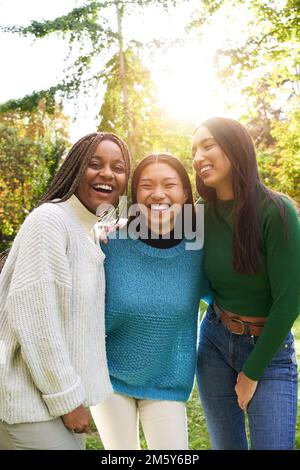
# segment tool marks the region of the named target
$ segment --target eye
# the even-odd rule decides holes
[[[146,189],[150,189],[153,187],[151,185],[147,184],[141,184],[140,183],[139,188]]]
[[[118,165],[114,167],[113,166],[113,171],[117,172],[118,173],[123,173],[125,172],[125,168],[122,166]]]
[[[168,183],[166,186],[166,188],[171,188],[177,185],[175,184],[177,183]]]
[[[97,169],[101,167],[100,166],[99,162],[94,161],[93,163],[93,161],[89,163],[89,167],[93,169]]]
[[[204,146],[205,151],[206,150],[210,150],[213,146],[214,147],[215,144],[211,144]]]

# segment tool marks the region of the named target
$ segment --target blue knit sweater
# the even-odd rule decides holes
[[[175,247],[164,249],[154,248],[139,240],[119,239],[112,239],[103,249],[106,256],[105,264],[106,278],[106,313],[107,355],[111,381],[115,392],[138,398],[147,399],[186,401],[192,389],[196,364],[197,325],[199,300],[209,295],[208,283],[202,271],[202,250],[185,250],[185,239]]]

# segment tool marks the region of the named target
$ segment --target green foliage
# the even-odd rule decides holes
[[[67,97],[74,97],[84,84],[96,87],[101,79],[106,87],[106,91],[100,113],[99,130],[114,132],[129,141],[135,162],[147,154],[155,152],[169,152],[179,157],[189,172],[192,180],[190,140],[194,127],[171,119],[159,107],[156,100],[156,92],[149,70],[145,67],[137,48],[142,46],[133,40],[125,52],[125,75],[128,94],[128,113],[124,112],[124,100],[120,71],[120,51],[114,54],[104,67],[98,67],[94,74],[88,75],[94,63],[98,62],[104,49],[115,51],[119,37],[108,25],[102,14],[105,8],[118,5],[122,14],[132,14],[140,7],[157,4],[167,9],[180,2],[168,0],[96,1],[92,0],[64,15],[53,20],[34,21],[27,27],[12,26],[0,29],[4,31],[37,38],[42,38],[50,34],[60,34],[69,40],[70,47],[79,46],[80,54],[67,70],[65,79],[55,87],[33,93],[17,100],[10,100],[0,106],[0,196],[2,203],[0,209],[0,251],[9,246],[19,226],[41,197],[56,172],[67,145],[67,123],[55,101],[57,91]],[[258,147],[258,162],[262,180],[270,187],[289,194],[300,203],[300,71],[299,66],[300,0],[285,0],[278,2],[267,0],[248,0],[247,7],[253,13],[249,20],[249,34],[243,44],[237,44],[229,41],[216,58],[220,78],[225,82],[239,87],[245,104],[243,121],[250,130]],[[210,445],[205,421],[196,388],[194,388],[191,398],[187,405],[190,449],[209,449]],[[186,30],[201,29],[224,7],[244,4],[243,0],[202,0],[199,12],[195,13]],[[87,449],[103,449],[102,445],[94,427],[87,441]],[[300,350],[300,320],[295,329],[298,354]],[[300,448],[300,416],[297,425],[297,448]],[[141,430],[142,449],[146,448],[145,439]],[[280,94],[286,95],[286,100],[278,104]],[[153,42],[160,48],[161,42],[158,38]]]
[[[160,5],[167,9],[179,2],[154,0],[88,2],[65,15],[50,21],[34,22],[25,28],[14,26],[3,30],[40,38],[53,33],[59,33],[68,38],[71,47],[76,42],[81,52],[66,72],[65,79],[56,86],[0,105],[2,143],[0,149],[3,165],[11,179],[5,190],[17,192],[33,175],[29,186],[21,190],[22,194],[28,192],[28,198],[22,202],[23,209],[29,210],[44,190],[43,181],[47,182],[54,173],[65,147],[64,139],[57,136],[48,138],[45,125],[32,116],[40,116],[39,105],[43,103],[43,116],[55,116],[56,110],[55,97],[57,92],[69,98],[77,95],[81,88],[92,85],[96,89],[100,81],[105,85],[106,91],[100,113],[99,129],[117,133],[128,142],[135,162],[149,153],[167,151],[179,157],[189,171],[192,181],[194,180],[191,167],[190,137],[193,131],[193,126],[173,120],[157,105],[155,86],[152,81],[150,71],[145,67],[141,58],[141,45],[132,40],[124,53],[125,65],[125,74],[120,73],[120,50],[101,68],[92,65],[99,59],[104,48],[120,46],[120,35],[110,29],[102,14],[106,8],[117,5],[121,10],[121,17],[149,5]],[[221,79],[235,87],[240,86],[245,106],[243,121],[249,129],[257,145],[260,170],[263,179],[269,186],[289,194],[299,200],[299,113],[291,105],[292,101],[299,104],[300,88],[300,71],[297,60],[300,53],[298,16],[300,10],[299,1],[287,0],[277,3],[265,0],[249,0],[247,5],[253,14],[249,17],[249,35],[242,45],[237,45],[229,41],[219,53],[217,62]],[[223,8],[244,3],[239,0],[224,0],[210,1],[202,0],[198,24],[196,16],[192,28],[199,28]],[[18,222],[10,223],[2,218],[4,233],[10,236],[16,229]],[[29,135],[24,130],[36,123],[36,131]],[[12,129],[8,130],[9,115],[14,117]],[[278,103],[278,96],[285,93],[285,103]],[[230,59],[225,68],[221,57]],[[37,165],[38,156],[43,158],[43,165]],[[14,167],[13,155],[19,156]],[[19,179],[13,183],[13,176],[17,174]],[[126,85],[126,101],[124,94],[124,78]],[[158,37],[157,46],[162,46]],[[20,127],[15,123],[20,119]],[[23,220],[23,214],[18,220]]]
[[[239,8],[240,15],[244,12],[247,25],[247,32],[245,39],[230,37],[215,57],[219,78],[228,89],[239,90],[243,103],[244,110],[241,119],[252,134],[257,147],[260,171],[264,182],[279,191],[285,192],[299,201],[300,197],[299,178],[299,126],[300,114],[294,110],[299,106],[300,94],[300,70],[299,66],[300,48],[300,0],[284,0],[276,2],[269,0],[249,0],[246,5],[242,0],[232,0],[209,1],[203,0],[198,20],[197,16],[190,28],[203,28],[203,18],[208,17],[212,23],[216,14],[222,12],[226,13],[228,8],[234,6]],[[233,103],[228,103],[230,108]]]
[[[42,38],[53,33],[70,34],[70,42],[83,39],[83,37],[89,37],[93,44],[97,44],[106,35],[116,38],[118,36],[109,28],[104,28],[108,21],[101,15],[101,24],[99,21],[99,15],[103,13],[101,12],[111,6],[119,5],[124,12],[125,8],[130,11],[132,8],[143,7],[151,5],[160,5],[167,11],[171,6],[175,6],[179,2],[175,0],[133,0],[129,1],[115,0],[101,1],[87,0],[87,3],[79,7],[75,8],[67,14],[56,18],[52,20],[33,21],[26,27],[16,25],[0,27],[0,30],[4,32],[16,33],[25,36],[32,35],[37,38]],[[180,0],[182,2],[187,0]]]
[[[112,31],[107,25],[107,21],[103,16],[99,19],[100,12],[113,2],[97,2],[91,1],[81,7],[75,8],[66,15],[58,17],[53,20],[37,21],[32,21],[30,25],[24,27],[15,25],[7,27],[1,27],[0,30],[10,33],[14,33],[25,36],[31,35],[39,39],[51,34],[60,34],[69,41],[70,51],[75,48],[81,52],[75,59],[73,63],[65,70],[65,78],[55,86],[47,90],[35,93],[18,101],[24,102],[29,100],[36,110],[39,98],[46,97],[49,99],[59,91],[61,96],[68,98],[72,98],[77,96],[81,89],[85,90],[97,80],[97,74],[93,77],[88,77],[88,73],[92,64],[92,59],[99,56],[103,50],[110,47],[117,40],[117,34]],[[10,101],[7,106],[11,105]]]
[[[103,14],[107,8],[118,5],[124,15],[125,9],[130,13],[136,12],[136,8],[151,5],[160,5],[167,10],[179,2],[175,0],[140,0],[122,1],[112,0],[102,1],[86,0],[85,4],[72,10],[68,13],[52,20],[33,21],[26,27],[16,25],[0,27],[0,31],[25,36],[33,36],[39,40],[51,34],[59,34],[69,41],[70,51],[75,50],[81,51],[72,64],[67,67],[64,79],[54,87],[44,91],[36,92],[20,100],[11,100],[3,105],[5,110],[16,109],[15,106],[29,106],[28,101],[36,109],[39,98],[46,97],[50,99],[58,90],[61,97],[74,98],[82,91],[87,92],[90,88],[96,89],[103,72],[98,69],[95,73],[89,74],[95,63],[99,63],[103,50],[108,50],[117,46],[119,35],[108,26],[108,22]]]
[[[161,120],[155,98],[155,89],[151,79],[150,72],[144,67],[138,54],[132,49],[127,49],[125,53],[126,85],[128,92],[128,112],[124,113],[124,100],[119,67],[120,57],[119,53],[113,56],[111,60],[105,65],[105,72],[103,75],[106,91],[101,109],[99,114],[101,119],[99,126],[101,130],[114,132],[126,139],[130,136],[130,143],[131,151],[136,158],[140,158],[145,152],[149,152],[149,140],[154,139],[159,131]]]
[[[68,122],[61,112],[60,108],[56,106],[51,115],[48,114],[45,100],[41,100],[35,112],[21,111],[8,112],[0,114],[0,197],[1,201],[0,214],[0,252],[9,246],[23,220],[38,202],[54,175],[67,146],[67,132]]]
[[[289,131],[289,124],[288,119],[291,101],[300,97],[300,70],[299,66],[300,48],[300,0],[284,0],[276,2],[268,0],[250,0],[246,3],[241,0],[203,0],[198,15],[189,26],[192,30],[203,28],[208,20],[212,23],[217,14],[224,12],[224,17],[230,7],[232,11],[237,11],[246,18],[247,28],[247,33],[244,39],[233,37],[228,39],[217,53],[215,59],[219,78],[226,88],[240,94],[244,109],[241,119],[250,131],[259,150],[259,158],[262,171],[268,174],[266,181],[269,180],[275,189],[287,191],[293,197],[299,197],[299,187],[297,190],[297,167],[293,150],[290,145],[285,145],[284,150],[280,131],[276,131],[276,125],[281,130],[294,141],[293,130]],[[274,165],[268,172],[263,159],[267,154],[269,163],[271,158]],[[228,107],[232,108],[233,103],[228,103]]]
[[[126,77],[130,94],[129,120],[124,120],[124,104],[121,97],[121,80],[117,53],[108,63],[106,69],[89,74],[95,62],[99,62],[103,48],[108,49],[118,43],[120,35],[110,29],[102,13],[107,7],[120,6],[122,14],[135,12],[136,8],[151,5],[160,5],[166,9],[177,4],[176,0],[137,0],[135,1],[88,1],[82,6],[54,20],[34,21],[28,26],[22,27],[18,26],[2,27],[2,31],[26,36],[31,35],[39,39],[51,34],[60,34],[69,40],[70,50],[76,45],[79,49],[80,53],[68,69],[62,82],[47,90],[37,91],[20,99],[10,100],[0,106],[0,155],[1,161],[0,184],[0,195],[5,202],[0,210],[0,225],[1,231],[0,250],[7,246],[27,214],[40,198],[56,170],[66,145],[66,136],[60,131],[53,132],[54,125],[63,118],[57,115],[56,98],[58,91],[61,97],[73,98],[83,89],[93,86],[95,90],[100,80],[104,80],[108,88],[103,109],[103,125],[106,130],[113,128],[122,136],[130,135],[135,154],[139,157],[153,149],[181,151],[189,146],[189,139],[180,132],[175,137],[174,129],[163,131],[167,121],[160,118],[160,112],[156,105],[153,87],[149,73],[130,49],[126,55],[127,65]],[[112,115],[115,122],[109,122]]]
[[[278,113],[284,114],[289,101],[295,96],[299,94],[299,86],[300,72],[299,67],[300,45],[300,24],[299,20],[300,14],[299,0],[286,0],[279,2],[272,2],[265,0],[249,0],[248,7],[253,14],[249,17],[248,26],[248,38],[239,46],[233,43],[226,46],[219,53],[217,60],[220,78],[227,81],[230,76],[234,86],[238,86],[240,81],[242,87],[241,91],[244,98],[249,99],[260,96],[262,101],[268,106],[268,115],[260,116],[263,120],[281,117]],[[222,64],[222,59],[225,55],[230,61],[224,68]],[[279,95],[287,97],[281,104],[278,99]],[[245,86],[246,79],[252,83]],[[223,0],[222,4],[226,6],[227,2]]]
[[[191,146],[190,139],[193,129],[189,124],[183,124],[169,118],[163,110],[158,106],[156,98],[156,90],[152,80],[150,71],[144,66],[138,53],[132,48],[125,50],[126,80],[128,95],[129,113],[127,117],[123,111],[123,98],[122,89],[119,77],[119,54],[115,55],[105,66],[104,83],[107,88],[99,114],[100,118],[99,130],[113,132],[119,135],[129,142],[133,158],[134,165],[140,159],[148,154],[166,151],[174,154],[184,162],[187,168],[191,168]]]
[[[38,107],[41,100],[43,100],[47,114],[53,114],[55,111],[55,96],[56,88],[50,88],[50,89],[37,92],[33,92],[32,94],[24,96],[23,98],[13,100],[13,99],[6,102],[0,105],[0,114],[17,111],[22,113],[26,112],[31,113],[35,111]]]
[[[104,29],[101,25],[97,24],[97,19],[99,11],[109,6],[113,2],[96,2],[92,1],[85,5],[74,9],[66,15],[53,19],[55,20],[36,21],[32,21],[30,25],[25,27],[17,26],[1,27],[2,31],[7,32],[17,33],[25,36],[32,35],[38,38],[42,38],[51,33],[61,33],[64,35],[70,32],[70,41],[72,42],[76,39],[81,39],[82,35],[89,36],[95,44],[101,39]],[[112,31],[106,31],[106,33],[111,32]],[[106,23],[103,18],[103,23]]]
[[[271,171],[275,176],[277,180],[276,189],[282,192],[287,193],[294,198],[300,203],[300,111],[298,106],[295,110],[288,115],[288,119],[284,121],[274,121],[272,128],[272,134],[276,140],[276,146],[274,152],[276,155],[276,165],[271,167]]]

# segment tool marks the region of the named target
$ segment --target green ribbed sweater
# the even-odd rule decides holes
[[[262,333],[243,367],[243,371],[250,379],[259,380],[264,370],[278,350],[292,326],[300,310],[300,224],[295,208],[287,198],[282,197],[285,206],[288,226],[288,240],[285,236],[279,211],[273,202],[267,202],[264,195],[260,194],[258,205],[258,213],[263,245],[260,251],[260,272],[255,275],[243,275],[234,271],[233,266],[232,248],[233,238],[233,213],[234,201],[217,201],[205,204],[205,223],[204,266],[206,274],[211,284],[212,292],[215,302],[224,309],[243,316],[264,316],[268,317]]]

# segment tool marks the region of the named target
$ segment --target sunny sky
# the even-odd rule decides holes
[[[202,119],[214,115],[228,115],[229,111],[225,108],[226,97],[216,78],[213,62],[214,53],[224,42],[228,35],[241,35],[241,17],[237,14],[227,22],[223,11],[212,25],[207,25],[205,33],[201,39],[196,35],[183,45],[174,47],[157,56],[149,65],[158,90],[159,102],[171,116],[197,123]],[[0,103],[12,98],[19,98],[34,91],[47,88],[55,84],[63,77],[64,61],[68,51],[68,42],[54,35],[37,41],[11,34],[0,34],[0,58],[2,71],[0,81]],[[147,14],[128,17],[124,22],[124,31],[125,37],[142,41],[160,38],[185,37],[184,27],[188,22],[191,14],[199,5],[199,0],[191,0],[168,15],[157,8],[147,8]],[[18,24],[27,25],[33,20],[50,19],[67,13],[73,8],[82,4],[84,0],[51,0],[47,1],[31,0],[0,0],[0,25]],[[66,103],[64,111],[75,119],[71,127],[71,137],[73,141],[94,129],[97,123],[94,116],[99,111],[104,90],[99,90],[100,102],[84,97],[78,101],[79,111],[75,109],[73,103]],[[112,27],[116,28],[114,11],[107,12],[107,18],[111,21]],[[233,94],[230,99],[237,103],[239,98]],[[102,57],[103,64],[108,57]],[[228,18],[231,12],[227,12]]]

